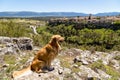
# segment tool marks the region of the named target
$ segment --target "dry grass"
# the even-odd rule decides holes
[[[30,59],[30,57],[34,56],[34,52],[30,51],[28,51],[24,54],[26,55],[22,55],[18,54],[20,55],[16,54],[12,54],[2,55],[0,57],[3,57],[3,61],[5,62],[0,65],[1,66],[0,69],[0,80],[11,80],[11,78],[12,80],[11,75],[13,72],[14,71],[22,69],[24,66],[27,66],[31,63],[27,62],[29,63],[26,62]],[[3,65],[7,65],[8,66],[3,66]]]

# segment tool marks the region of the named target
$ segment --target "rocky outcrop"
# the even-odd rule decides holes
[[[116,56],[120,56],[120,52],[116,51],[116,52],[107,53],[103,52],[97,52],[97,51],[93,53],[90,51],[85,50],[85,51],[79,49],[71,48],[73,49],[68,49],[64,51],[63,51],[59,54],[58,58],[53,61],[52,64],[52,66],[56,69],[52,71],[47,71],[46,73],[42,73],[38,74],[34,72],[28,75],[29,76],[24,76],[18,79],[19,80],[25,80],[23,79],[30,80],[106,80],[110,79],[116,75],[111,75],[112,73],[110,70],[111,73],[106,72],[109,68],[108,69],[104,67],[103,69],[103,65],[109,67],[109,65],[115,70],[117,70],[113,72],[113,73],[115,72],[120,73],[119,71],[120,67],[119,60],[116,59]],[[120,76],[119,74],[119,78],[117,77],[118,78],[114,78],[120,80]],[[99,62],[100,61],[102,62]]]
[[[0,52],[1,54],[10,53],[18,53],[22,50],[32,50],[33,47],[32,42],[33,42],[32,39],[25,37],[16,38],[4,37],[1,36],[0,39]]]
[[[89,52],[91,51],[82,51],[80,55],[75,57],[74,60],[75,61],[82,62],[83,65],[85,65],[95,62],[99,60],[101,60],[104,65],[108,65],[112,63],[112,66],[116,69],[120,69],[119,65],[120,67],[119,61],[115,59],[115,58],[120,56],[120,52],[116,51],[110,53],[102,52],[97,52],[97,51],[94,53]]]
[[[47,71],[46,69],[46,73],[39,73],[39,74],[34,72],[30,72],[30,74],[23,76],[17,79],[18,80],[110,80],[120,80],[120,53],[119,51],[109,52],[111,53],[103,52],[99,52],[95,51],[94,53],[90,51],[86,50],[82,50],[74,48],[70,49],[63,50],[61,51],[56,59],[52,62],[52,67],[53,65],[54,69],[53,71]],[[34,53],[38,50],[38,48],[34,48],[32,51],[28,52],[30,54],[25,54],[22,56],[16,55],[16,60],[14,65],[13,63],[11,64],[5,63],[4,59],[2,56],[0,59],[1,64],[0,65],[1,66],[0,69],[1,72],[8,72],[4,70],[7,70],[11,72],[4,75],[8,76],[7,75],[7,74],[11,75],[13,71],[14,71],[17,69],[15,69],[12,71],[11,69],[17,67],[21,68],[19,69],[18,70],[22,69],[27,66],[31,63],[34,57]],[[14,41],[16,41],[16,38],[9,40],[11,38],[5,38],[7,39],[3,41],[5,41],[4,44],[9,42],[13,44],[13,42]],[[18,42],[22,43],[27,42],[27,40],[24,40],[20,38],[19,37]],[[18,45],[15,43],[14,44],[15,45],[20,49]],[[29,39],[27,37],[28,41],[29,42]],[[27,52],[28,51],[24,52],[27,53]],[[10,61],[9,63],[11,63]],[[26,60],[28,61],[25,61]],[[22,62],[24,63],[21,63]],[[12,65],[12,68],[11,67]],[[9,80],[9,77],[8,78]]]

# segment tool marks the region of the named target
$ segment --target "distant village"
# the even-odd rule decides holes
[[[100,23],[105,22],[109,22],[120,21],[120,15],[116,16],[92,16],[92,14],[89,14],[89,16],[84,16],[86,17],[81,16],[71,17],[64,17],[60,18],[62,17],[58,18],[53,18],[49,20],[55,22],[53,21],[58,21],[63,22],[66,21],[64,22],[68,21],[80,23],[83,22],[93,22],[91,23],[102,22]]]
[[[120,15],[116,16],[92,16],[92,14],[88,15],[90,16],[82,17],[83,16],[72,17],[67,17],[57,18],[53,18],[49,20],[48,24],[52,26],[56,26],[62,24],[66,25],[66,26],[70,25],[74,25],[75,28],[80,29],[85,28],[94,29],[98,28],[96,29],[105,28],[109,28],[115,30],[119,29],[119,25],[115,24],[118,23],[120,23]]]

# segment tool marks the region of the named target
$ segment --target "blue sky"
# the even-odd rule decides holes
[[[91,13],[95,13],[110,12],[120,12],[120,0],[0,0],[0,12],[7,11],[28,11],[43,12],[76,12]]]

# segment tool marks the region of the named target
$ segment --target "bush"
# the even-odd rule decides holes
[[[12,37],[16,37],[29,36],[29,33],[32,31],[30,29],[25,26],[24,26],[20,24],[15,23],[11,21],[9,22],[0,22],[0,36],[5,36]]]
[[[118,80],[120,76],[119,72],[118,72],[111,67],[109,66],[104,66],[105,68],[106,73],[112,76],[113,77],[109,80]]]
[[[16,56],[11,54],[6,54],[5,56],[4,54],[4,59],[5,63],[10,64],[15,64],[16,62],[15,63],[16,59]]]
[[[90,67],[93,69],[100,69],[104,71],[108,74],[112,76],[112,78],[108,80],[118,80],[118,79],[120,76],[119,72],[118,72],[115,70],[113,70],[115,69],[111,67],[106,65],[102,64],[102,62],[103,61],[99,60],[98,61],[91,64]]]
[[[90,49],[86,47],[89,46],[96,47],[95,51],[96,50],[101,51],[118,50],[119,50],[118,44],[119,46],[120,42],[120,32],[119,30],[105,29],[106,28],[100,29],[95,28],[93,29],[85,28],[81,29],[77,29],[72,25],[67,25],[67,26],[63,24],[55,26],[50,26],[46,28],[47,31],[53,34],[60,34],[65,37],[65,40],[68,45],[71,44],[74,46],[75,46],[79,48],[79,47],[84,45],[86,49]],[[100,48],[97,48],[98,47]]]
[[[101,60],[99,60],[95,62],[90,65],[91,68],[95,70],[96,69],[104,69],[104,65]]]

